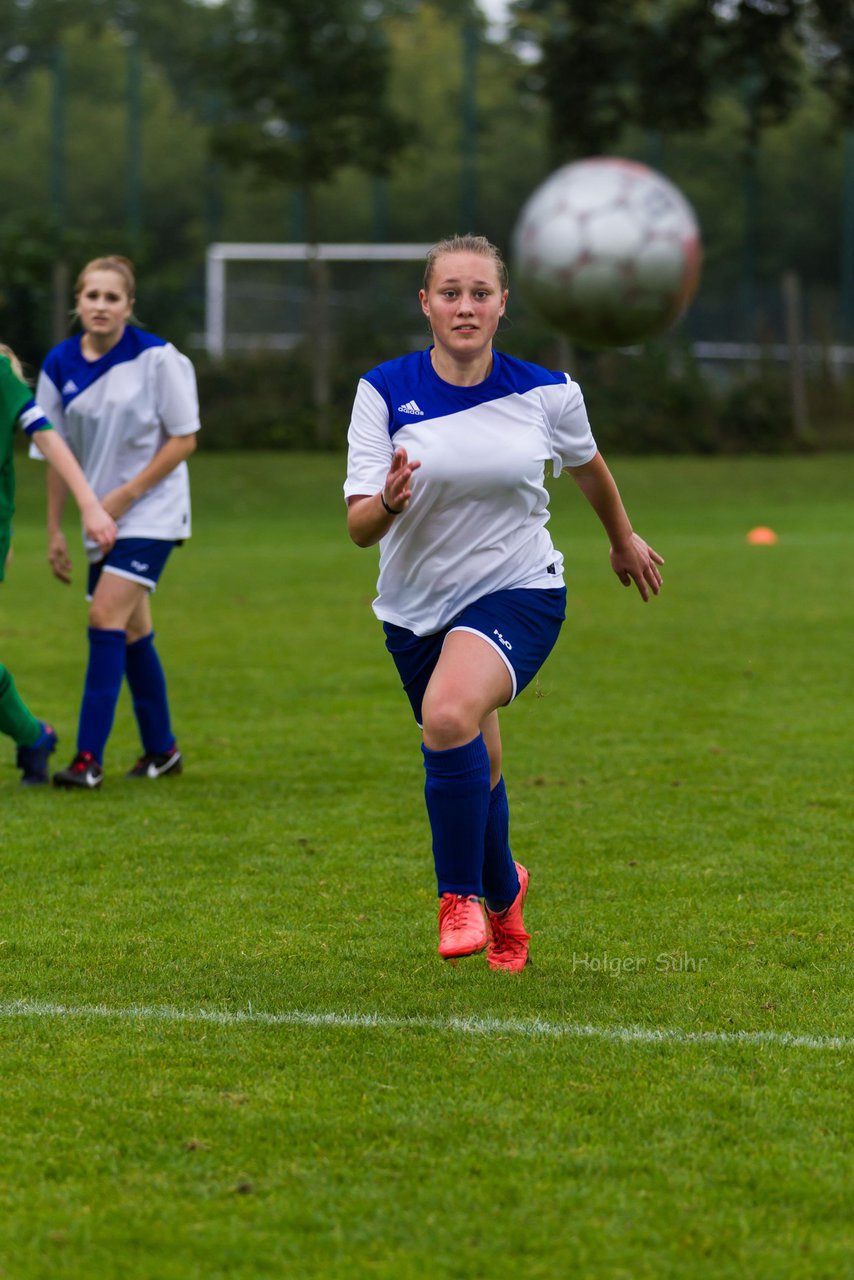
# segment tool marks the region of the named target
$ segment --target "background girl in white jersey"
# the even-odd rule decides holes
[[[662,558],[633,531],[615,483],[592,437],[581,392],[568,376],[498,353],[491,344],[508,298],[506,269],[497,250],[484,237],[462,236],[440,242],[429,252],[420,302],[433,334],[433,346],[378,366],[359,382],[350,426],[346,496],[349,534],[358,546],[381,545],[378,593],[374,606],[423,735],[425,790],[439,894],[439,955],[451,960],[487,949],[491,968],[518,972],[527,964],[529,940],[521,915],[530,876],[509,850],[509,807],[502,777],[498,711],[531,681],[555,643],[564,615],[563,559],[549,537],[545,464],[569,471],[601,521],[610,540],[610,564],[624,586],[634,582],[644,602],[660,590]]]
[[[11,522],[15,507],[14,441],[18,428],[23,430],[70,487],[78,504],[87,533],[105,554],[116,538],[116,524],[98,502],[72,454],[33,399],[32,391],[25,381],[20,363],[10,348],[0,342],[0,584],[4,578],[11,540]],[[0,661],[0,732],[10,737],[17,747],[17,764],[22,772],[21,782],[30,785],[46,783],[49,756],[56,747],[57,737],[52,726],[34,716],[19,695],[11,673]]]
[[[56,786],[94,789],[101,785],[105,750],[123,678],[127,676],[144,752],[127,776],[150,779],[180,773],[182,762],[172,729],[164,674],[154,643],[150,598],[172,548],[190,536],[190,496],[186,460],[195,449],[199,418],[195,373],[189,361],[170,344],[130,323],[135,299],[134,267],[126,258],[111,256],[94,259],[81,272],[76,285],[76,312],[84,331],[62,342],[47,355],[38,381],[37,398],[73,451],[102,504],[118,523],[118,539],[106,558],[90,539],[85,539],[89,566],[89,655],[78,729],[77,752],[69,767],[53,775]],[[71,562],[61,525],[67,489],[58,477],[48,474],[49,561],[56,578],[70,582]]]

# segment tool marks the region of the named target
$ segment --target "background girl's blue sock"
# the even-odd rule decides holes
[[[143,748],[146,753],[159,754],[168,752],[173,746],[175,741],[171,725],[165,677],[154,642],[154,632],[125,647],[125,670],[132,697],[134,711],[139,727]]]
[[[509,845],[509,807],[503,775],[491,793],[485,832],[483,872],[483,889],[489,910],[500,912],[511,904],[519,892],[519,881],[514,860]]]
[[[448,892],[481,896],[484,843],[490,792],[490,770],[488,752],[481,734],[473,741],[460,747],[435,752],[422,745],[426,775],[425,797],[433,838],[433,849],[439,895]]]
[[[90,628],[88,632],[89,644],[89,658],[80,713],[77,743],[77,750],[90,752],[99,763],[103,763],[105,747],[111,730],[125,669],[126,633],[122,630]]]

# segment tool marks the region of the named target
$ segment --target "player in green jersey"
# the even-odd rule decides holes
[[[52,428],[33,398],[31,390],[24,381],[20,364],[10,349],[0,343],[0,583],[4,579],[11,543],[11,522],[15,507],[15,478],[13,448],[17,427],[23,429],[70,488],[80,509],[84,527],[106,553],[115,541],[117,525],[97,500],[68,446]],[[22,782],[30,785],[48,782],[48,759],[58,740],[52,727],[32,714],[19,695],[11,674],[0,661],[0,731],[13,739],[17,749],[17,765],[22,771]]]

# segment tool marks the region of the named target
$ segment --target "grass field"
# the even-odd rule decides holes
[[[645,607],[610,575],[602,532],[570,480],[554,485],[553,533],[569,564],[569,622],[539,681],[502,718],[513,850],[532,870],[527,914],[534,965],[519,976],[490,973],[483,957],[444,967],[435,954],[435,902],[418,737],[370,608],[377,558],[345,538],[341,458],[200,456],[194,459],[195,538],[173,558],[154,607],[187,772],[156,786],[122,778],[138,751],[128,701],[122,700],[98,795],[20,789],[10,747],[2,763],[0,1275],[5,1280],[259,1280],[275,1277],[481,1278],[852,1277],[852,1076],[852,565],[851,458],[625,461],[614,466],[637,527],[667,558],[664,594]],[[56,721],[63,765],[73,752],[86,620],[80,587],[62,589],[43,567],[41,471],[21,460],[15,563],[0,594],[0,654],[36,711]],[[744,533],[760,523],[779,531],[777,547],[748,547]]]

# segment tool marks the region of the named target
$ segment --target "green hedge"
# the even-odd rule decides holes
[[[632,454],[782,452],[808,448],[854,449],[854,376],[836,380],[828,369],[812,369],[806,387],[810,429],[805,436],[795,436],[788,371],[784,365],[770,363],[744,369],[728,368],[713,375],[701,369],[687,347],[651,345],[639,353],[574,353],[568,364],[583,389],[597,439],[607,451]],[[330,398],[324,427],[313,404],[312,375],[305,348],[286,354],[197,361],[203,425],[203,448],[221,450],[343,448],[358,378],[379,359],[377,353],[337,353],[330,375]],[[565,367],[555,353],[525,354],[552,367]]]
[[[255,356],[219,361],[196,361],[203,430],[202,442],[205,448],[219,450],[239,449],[244,450],[279,448],[310,449],[314,445],[316,414],[313,407],[309,372],[303,359],[291,357],[266,357]]]

